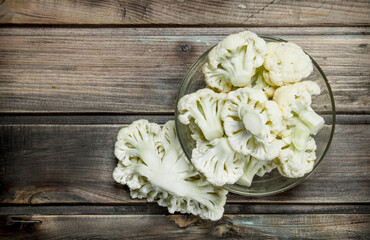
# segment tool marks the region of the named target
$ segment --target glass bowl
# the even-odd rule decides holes
[[[313,71],[309,77],[304,79],[316,82],[320,86],[321,94],[312,97],[312,108],[325,119],[325,126],[314,136],[317,146],[316,154],[317,158],[312,171],[304,176],[299,178],[290,178],[284,177],[275,169],[271,172],[266,174],[262,177],[255,176],[251,186],[247,187],[236,184],[222,186],[227,190],[233,193],[246,196],[263,196],[277,194],[292,188],[300,183],[313,173],[323,159],[328,150],[333,137],[335,125],[335,108],[333,96],[329,83],[325,75],[317,63],[311,57],[314,67]],[[195,146],[195,142],[191,137],[190,129],[185,125],[179,122],[178,117],[179,113],[177,109],[178,100],[185,95],[206,87],[206,85],[202,71],[202,67],[206,63],[209,51],[213,48],[210,48],[200,56],[198,60],[190,67],[183,80],[177,96],[175,115],[176,128],[180,142],[184,152],[189,160],[191,159],[192,151]],[[268,37],[260,36],[267,42],[286,42],[285,40],[273,37]]]

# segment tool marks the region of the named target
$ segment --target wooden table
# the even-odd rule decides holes
[[[143,1],[109,0],[102,1],[90,0],[0,0],[0,143],[0,237],[6,239],[117,238],[184,239],[228,237],[236,239],[316,239],[370,239],[370,185],[370,61],[369,48],[370,1],[268,1],[264,0],[248,1],[159,0]],[[333,89],[338,114],[335,135],[330,152],[315,173],[305,182],[291,190],[278,195],[258,198],[245,197],[229,194],[224,217],[218,222],[205,221],[193,216],[167,213],[166,209],[144,200],[130,199],[128,188],[114,182],[111,175],[116,163],[113,151],[117,130],[142,117],[161,124],[173,118],[175,97],[183,76],[192,63],[207,49],[227,35],[247,29],[259,34],[277,36],[297,43],[313,56],[326,74]]]

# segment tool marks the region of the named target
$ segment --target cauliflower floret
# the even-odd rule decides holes
[[[269,173],[270,172],[277,167],[277,166],[274,161],[262,161],[257,159],[253,157],[249,157],[249,158],[244,167],[243,175],[242,175],[236,183],[240,185],[250,187],[252,183],[252,181],[255,175],[262,177],[265,173]]]
[[[255,74],[256,68],[260,67],[263,63],[266,50],[266,42],[255,34],[249,31],[245,31],[237,34],[231,34],[213,48],[208,55],[208,61],[203,68],[203,72],[205,76],[205,80],[208,86],[221,92],[229,92],[233,86],[239,87],[250,86],[252,76]]]
[[[155,123],[150,123],[146,120],[139,120],[134,122],[128,127],[121,129],[117,137],[117,141],[115,147],[115,156],[120,160],[113,173],[113,178],[119,183],[128,185],[132,198],[147,198],[148,201],[158,200],[160,206],[168,207],[170,213],[177,211],[184,213],[191,213],[206,219],[217,220],[221,218],[223,214],[227,191],[214,186],[207,182],[205,178],[200,175],[186,158],[182,150],[176,134],[174,121],[167,122],[162,129]]]
[[[195,121],[190,121],[188,125],[190,130],[192,139],[196,141],[200,140],[205,141],[207,141],[204,136],[204,134],[203,134],[201,129],[193,122]]]
[[[320,94],[320,89],[316,82],[309,81],[305,81],[280,87],[276,90],[274,95],[273,100],[277,102],[283,113],[284,123],[288,128],[294,127],[293,133],[293,143],[298,150],[303,150],[307,143],[308,136],[311,134],[316,134],[324,125],[324,119],[316,113],[314,111],[310,106],[312,101],[311,96]]]
[[[279,150],[278,146],[275,143],[277,134],[282,130],[282,114],[278,106],[275,102],[268,100],[262,90],[261,90],[244,87],[228,93],[225,104],[221,112],[221,117],[224,123],[225,132],[227,136],[231,147],[237,152],[246,155],[251,155],[260,160],[271,160],[278,156]]]
[[[230,146],[228,142],[227,138],[221,138],[210,141],[212,142],[197,141],[197,146],[192,152],[192,157],[191,161],[196,169],[204,175],[210,183],[217,186],[221,186],[227,184],[232,184],[236,182],[240,177],[243,173],[243,168],[245,160],[243,155],[236,153]]]
[[[288,83],[292,83],[297,82],[310,75],[313,70],[313,65],[311,60],[309,56],[303,51],[301,47],[291,42],[268,42],[267,45],[267,51],[263,65],[265,69],[263,73],[266,82],[273,86],[280,86],[284,85]]]
[[[298,150],[293,144],[287,145],[282,149],[277,160],[277,167],[280,174],[286,177],[293,178],[299,178],[312,171],[316,157],[315,152],[316,148],[316,144],[313,138],[309,136],[307,143],[306,148],[302,150]]]
[[[311,133],[310,129],[296,117],[290,117],[292,118],[282,120],[284,124],[285,123],[287,130],[285,131],[290,132],[288,136],[288,137],[285,138],[285,141],[294,144],[295,148],[299,150],[304,150],[306,147],[308,139]]]
[[[252,78],[252,88],[257,89],[263,90],[267,98],[271,98],[274,94],[275,91],[277,87],[272,86],[268,84],[265,80],[263,76],[263,72],[264,68],[262,67],[260,67],[256,72],[256,73]]]
[[[187,125],[193,122],[199,127],[205,138],[209,141],[218,138],[223,137],[224,133],[220,117],[220,113],[225,101],[226,93],[216,93],[210,89],[205,88],[193,93],[183,96],[179,101],[178,105],[179,117],[179,121],[184,124]],[[195,138],[199,138],[199,134],[193,133]]]

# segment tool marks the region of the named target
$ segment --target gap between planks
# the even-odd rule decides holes
[[[368,31],[370,24],[360,24],[356,25],[350,24],[313,24],[298,26],[293,24],[279,25],[257,24],[242,25],[238,24],[173,24],[169,23],[163,24],[154,24],[150,23],[138,24],[40,24],[26,23],[20,24],[4,23],[0,23],[0,28],[61,28],[59,29],[67,28],[71,29],[82,28],[117,29],[119,28],[124,29],[130,28],[145,29],[151,28],[160,29],[178,29],[182,28],[187,29],[191,29],[195,28],[202,29],[215,29],[219,28],[240,29],[266,28],[283,29],[289,28],[294,29],[318,29],[318,31],[323,31],[323,33],[314,33],[309,35],[332,35],[332,33],[325,33],[324,30],[336,28],[337,29],[347,29],[350,31],[347,33],[340,33],[340,35],[352,35],[352,30],[356,32],[356,29],[363,29],[366,31],[361,34],[364,34]],[[304,32],[298,32],[293,35],[300,35],[307,34]]]

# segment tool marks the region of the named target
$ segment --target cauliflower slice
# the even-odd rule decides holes
[[[221,218],[223,214],[227,191],[214,186],[207,182],[205,178],[200,175],[190,163],[184,155],[176,135],[174,121],[167,122],[162,129],[155,123],[150,123],[146,120],[139,120],[134,122],[128,127],[121,129],[118,134],[115,149],[115,156],[120,160],[113,173],[113,178],[119,183],[128,185],[132,198],[147,198],[148,201],[158,200],[160,206],[168,207],[170,213],[177,211],[184,213],[191,213],[206,219],[217,220]]]
[[[316,149],[316,144],[313,138],[309,137],[307,141],[306,148],[302,150],[298,150],[293,144],[287,145],[283,147],[277,159],[277,167],[280,174],[286,177],[293,178],[299,178],[312,171],[316,157],[315,151]]]
[[[210,89],[204,88],[206,89],[201,89],[194,93],[189,94],[182,97],[179,101],[178,105],[179,117],[178,117],[180,122],[187,125],[193,122],[198,126],[206,139],[210,141],[217,138],[223,137],[224,133],[220,117],[220,113],[225,101],[226,95],[225,93],[216,93]],[[199,134],[193,132],[195,138],[199,138]],[[192,126],[193,131],[194,130],[194,126]]]
[[[277,157],[279,153],[279,147],[275,143],[277,134],[282,130],[282,114],[278,106],[275,102],[268,100],[262,90],[261,90],[244,87],[228,93],[226,101],[221,113],[221,117],[224,123],[225,132],[227,136],[231,147],[237,152],[246,155],[250,155],[260,160],[271,160]]]
[[[210,142],[206,141],[197,141],[197,147],[193,149],[191,161],[196,169],[204,175],[210,183],[217,186],[221,186],[227,184],[232,184],[236,182],[240,177],[243,173],[243,168],[245,160],[244,156],[235,152],[230,146],[228,142],[227,138],[220,138],[214,140]]]
[[[213,48],[208,55],[208,61],[203,67],[203,72],[205,76],[205,80],[208,86],[221,92],[229,92],[233,86],[239,87],[250,86],[252,76],[255,74],[256,68],[260,67],[263,63],[266,50],[266,42],[255,34],[248,31],[244,31],[239,33],[230,35],[228,36]]]
[[[277,166],[274,161],[262,161],[257,159],[253,157],[249,157],[249,158],[244,167],[243,175],[242,175],[236,183],[243,186],[250,187],[252,183],[253,179],[255,175],[262,177],[265,173],[269,173],[270,172],[277,167]]]
[[[276,90],[274,95],[273,100],[276,101],[282,110],[285,124],[289,128],[294,126],[293,137],[293,143],[298,150],[302,150],[306,147],[308,136],[311,134],[316,134],[324,125],[324,119],[316,113],[314,111],[310,106],[312,102],[311,95],[316,95],[320,94],[320,89],[317,83],[310,81],[305,81],[280,87]]]
[[[310,75],[313,70],[313,65],[311,60],[309,56],[303,51],[301,47],[291,42],[268,42],[267,45],[267,51],[263,65],[265,69],[263,73],[265,79],[270,85],[275,86],[280,86],[284,85],[288,83],[292,83],[297,82]]]

